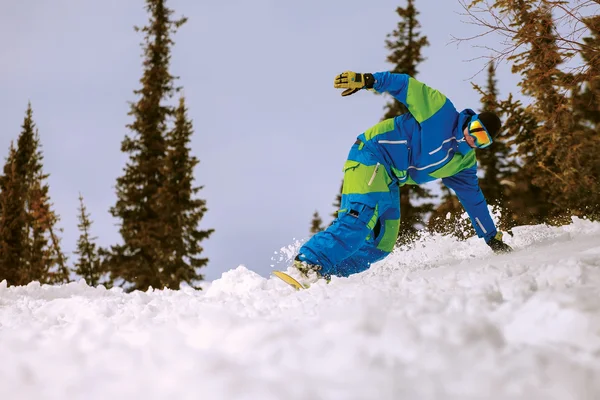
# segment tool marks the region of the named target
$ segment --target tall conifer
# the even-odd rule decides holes
[[[597,208],[600,188],[598,173],[589,169],[589,161],[595,159],[589,152],[593,149],[598,149],[597,140],[576,124],[572,108],[564,94],[574,89],[574,80],[559,69],[563,61],[563,57],[557,43],[557,30],[549,4],[537,5],[531,1],[523,1],[515,3],[502,2],[501,6],[513,15],[518,27],[514,40],[526,43],[530,47],[528,51],[512,56],[513,72],[518,73],[523,77],[520,84],[523,94],[534,97],[532,111],[540,123],[530,139],[519,143],[519,151],[532,177],[532,182],[546,193],[548,200],[553,206],[550,212],[550,217],[568,216],[572,213],[586,214],[587,208]]]
[[[80,204],[78,218],[79,221],[78,226],[80,233],[75,254],[79,256],[75,264],[75,268],[74,272],[81,277],[85,279],[86,283],[91,286],[96,286],[102,283],[101,280],[104,274],[102,268],[98,251],[95,241],[96,237],[91,236],[91,228],[92,222],[85,206],[83,197],[80,193],[79,198]]]
[[[538,124],[526,134],[514,137],[518,148],[519,159],[523,164],[521,179],[529,179],[538,189],[541,195],[540,201],[546,201],[548,206],[540,208],[537,218],[552,222],[574,214],[583,215],[598,209],[600,186],[600,173],[596,164],[598,149],[597,135],[590,135],[589,126],[579,120],[578,111],[572,107],[577,102],[567,94],[577,92],[577,83],[594,76],[598,50],[588,42],[579,40],[582,22],[588,23],[580,15],[579,5],[562,2],[527,0],[502,0],[487,2],[472,0],[466,8],[475,23],[485,27],[488,31],[503,34],[512,40],[512,45],[497,52],[497,57],[512,61],[512,72],[521,76],[519,85],[522,94],[534,100],[524,110]],[[566,73],[565,61],[571,60],[576,66],[578,52],[585,62],[579,66],[580,74]],[[476,17],[473,10],[483,5],[487,6],[490,16],[488,20],[483,19],[480,8]],[[591,63],[585,60],[585,51],[590,57]],[[563,16],[554,16],[552,11],[560,12]],[[593,32],[597,27],[587,26]]]
[[[582,82],[582,86],[580,90],[576,90],[574,96],[574,111],[576,115],[577,124],[585,124],[599,132],[600,130],[600,54],[600,16],[595,16],[584,19],[585,24],[589,31],[589,35],[584,38],[581,48],[580,55],[588,67],[586,73],[577,76],[577,80]]]
[[[422,36],[419,30],[421,26],[417,18],[419,14],[414,5],[414,0],[407,0],[406,8],[398,7],[396,11],[400,17],[396,30],[387,35],[386,46],[392,53],[387,57],[387,61],[393,64],[392,72],[407,74],[415,78],[418,74],[417,67],[424,59],[421,50],[429,44],[426,36]],[[433,204],[427,200],[434,197],[429,189],[420,186],[404,185],[400,189],[401,224],[399,236],[399,243],[406,243],[413,240],[420,225],[423,225],[427,214],[433,210]],[[394,99],[386,105],[386,112],[383,119],[392,118],[407,112],[406,106]]]
[[[203,277],[198,270],[207,264],[208,259],[199,257],[203,249],[200,245],[201,241],[208,238],[214,230],[199,230],[199,224],[207,209],[205,200],[196,198],[197,194],[203,187],[194,187],[194,168],[200,162],[197,158],[191,155],[190,143],[193,132],[192,124],[187,115],[185,100],[182,96],[175,114],[175,123],[173,128],[169,133],[167,142],[168,146],[164,173],[165,183],[162,189],[162,197],[165,206],[163,217],[167,238],[163,245],[163,250],[166,256],[164,262],[164,286],[173,289],[178,289],[182,281],[194,287],[195,282],[202,281]]]
[[[504,186],[508,183],[507,179],[511,173],[515,171],[516,166],[510,157],[510,149],[506,142],[506,138],[501,131],[494,139],[492,146],[486,149],[477,152],[477,157],[479,166],[483,171],[483,175],[479,180],[479,185],[487,200],[488,204],[501,206],[504,199]],[[482,90],[477,86],[476,87],[482,95],[481,101],[482,103],[481,111],[487,111],[500,114],[495,68],[494,64],[490,63],[488,67],[488,75],[486,88]]]
[[[313,235],[323,230],[324,230],[323,223],[323,221],[318,212],[319,211],[315,211],[312,218],[311,223],[310,234]]]
[[[7,280],[8,285],[16,285],[22,283],[20,278],[25,261],[26,230],[25,232],[26,217],[23,198],[22,181],[17,174],[16,161],[16,150],[13,144],[11,144],[8,157],[3,170],[3,174],[0,178],[0,205],[2,212],[0,215],[0,280]]]
[[[583,185],[587,187],[587,193],[580,191],[578,196],[585,196],[585,200],[579,199],[578,209],[581,214],[600,219],[600,156],[600,102],[600,16],[596,15],[583,20],[590,33],[583,39],[580,54],[587,66],[587,72],[575,76],[576,80],[582,82],[582,87],[575,90],[573,95],[574,122],[579,134],[574,140],[573,147],[577,156],[576,166],[579,170],[579,175]]]
[[[61,283],[69,281],[69,272],[64,254],[61,249],[58,225],[59,217],[53,210],[49,195],[49,187],[46,181],[49,175],[43,172],[43,159],[39,136],[35,127],[32,108],[29,103],[21,132],[18,139],[16,149],[11,148],[11,153],[5,167],[4,185],[12,188],[15,198],[9,201],[1,201],[14,210],[15,217],[7,217],[13,220],[4,219],[5,228],[11,225],[13,246],[17,246],[15,241],[19,236],[21,241],[19,245],[20,261],[11,267],[17,270],[16,279],[13,283],[17,285],[26,284],[34,280],[43,283]],[[16,232],[22,229],[22,236]],[[19,181],[17,190],[15,180]]]
[[[547,194],[538,187],[531,184],[536,170],[529,168],[524,168],[522,159],[517,157],[517,166],[512,174],[506,179],[507,183],[504,188],[506,198],[502,218],[503,229],[519,225],[527,225],[544,223],[549,212],[550,203],[547,198]],[[503,130],[503,137],[507,139],[506,143],[513,147],[517,141],[522,141],[532,137],[539,124],[530,107],[526,107],[519,101],[514,99],[511,93],[508,98],[499,102],[500,114],[504,117]]]
[[[173,44],[172,36],[187,19],[172,19],[173,11],[166,7],[166,0],[146,0],[146,8],[150,16],[148,25],[135,30],[145,33],[143,45],[144,71],[140,81],[142,89],[134,90],[139,99],[131,105],[130,114],[134,120],[128,127],[132,132],[122,142],[121,150],[130,155],[122,176],[116,180],[117,202],[110,210],[112,215],[121,221],[120,228],[123,243],[112,247],[105,261],[116,284],[123,286],[129,290],[167,287],[174,285],[173,274],[179,274],[172,269],[174,256],[171,250],[174,240],[168,237],[175,229],[166,222],[172,219],[168,214],[164,186],[167,181],[166,157],[168,149],[167,137],[169,120],[174,114],[174,107],[167,103],[177,90],[174,85],[175,78],[169,71],[171,48]]]

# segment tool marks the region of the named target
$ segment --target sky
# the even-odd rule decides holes
[[[308,237],[312,214],[317,210],[328,224],[343,175],[342,166],[355,137],[382,119],[387,98],[364,91],[343,99],[333,87],[333,78],[342,71],[373,72],[390,70],[384,39],[396,28],[399,18],[394,10],[406,2],[382,0],[365,5],[365,1],[316,1],[290,2],[270,0],[220,2],[216,1],[170,0],[167,5],[190,20],[174,35],[171,72],[178,76],[195,130],[191,151],[201,161],[196,170],[196,184],[204,186],[198,196],[207,200],[208,210],[199,227],[216,231],[203,245],[210,264],[203,271],[208,281],[220,277],[222,273],[241,264],[262,275],[268,274],[284,248]],[[64,250],[72,256],[77,237],[78,193],[82,193],[93,222],[92,231],[102,246],[119,243],[118,223],[108,211],[116,202],[114,187],[128,157],[119,150],[131,119],[127,114],[142,75],[141,36],[132,27],[148,23],[143,0],[51,1],[21,0],[17,2],[4,1],[0,15],[0,157],[5,158],[11,141],[18,138],[28,102],[32,105],[43,148],[45,172],[49,173],[50,194],[61,223]],[[481,32],[464,21],[458,1],[420,0],[415,3],[421,13],[419,20],[431,45],[424,50],[425,61],[418,67],[418,78],[447,95],[458,109],[479,107],[479,95],[472,90],[471,81],[484,84],[486,77],[481,60],[472,60],[487,55],[480,42],[452,43],[452,36],[465,37]],[[501,97],[516,89],[517,77],[510,74],[508,65],[499,65],[498,78]]]
[[[266,278],[244,267],[231,269],[199,291],[190,289],[125,293],[120,289],[89,288],[83,280],[60,286],[41,286],[37,283],[13,288],[0,283],[0,398],[16,400],[192,399],[251,400],[342,400],[382,399],[457,400],[483,399],[496,400],[592,400],[600,393],[600,304],[600,223],[576,219],[564,227],[535,226],[517,227],[507,240],[515,249],[514,253],[496,256],[476,237],[461,242],[450,237],[428,236],[412,250],[399,250],[361,274],[314,283],[308,290],[296,291],[274,277]]]

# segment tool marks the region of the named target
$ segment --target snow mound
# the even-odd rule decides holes
[[[364,273],[314,284],[306,291],[295,291],[276,278],[264,278],[242,266],[227,272],[202,291],[188,289],[125,293],[120,289],[91,288],[82,281],[61,286],[47,286],[34,283],[21,287],[7,287],[5,282],[0,284],[0,399],[196,399],[200,397],[220,399],[593,399],[600,393],[600,224],[577,218],[565,227],[526,226],[513,229],[514,236],[505,238],[517,251],[496,257],[479,238],[460,241],[444,236],[426,236],[409,249],[399,249]]]

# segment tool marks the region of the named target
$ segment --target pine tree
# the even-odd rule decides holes
[[[504,134],[505,128],[494,139],[492,146],[486,149],[477,151],[477,157],[480,171],[483,171],[483,175],[479,180],[479,184],[488,204],[500,206],[503,211],[500,227],[504,229],[514,226],[510,222],[512,214],[507,209],[505,201],[510,202],[506,195],[515,185],[512,179],[513,174],[519,169],[511,154],[510,147],[507,142],[510,138]],[[434,231],[446,234],[452,234],[459,238],[471,237],[475,232],[468,220],[462,218],[465,211],[450,190],[444,188],[444,195],[440,204],[430,218],[429,228]],[[502,116],[501,103],[498,97],[497,85],[494,63],[490,63],[488,67],[487,85],[483,89],[474,83],[473,87],[481,94],[481,111],[490,111]]]
[[[319,211],[315,211],[311,222],[310,234],[314,236],[314,234],[324,230],[323,223],[323,221],[318,212]]]
[[[587,72],[576,77],[578,82],[582,82],[581,90],[577,90],[574,94],[573,106],[576,119],[579,124],[584,124],[599,131],[600,129],[600,57],[597,55],[600,48],[600,16],[593,16],[583,20],[591,35],[583,38],[580,54],[587,66]]]
[[[9,285],[16,285],[21,283],[20,275],[25,264],[24,258],[26,237],[25,224],[26,219],[23,196],[22,182],[17,173],[16,162],[16,150],[13,144],[11,143],[9,154],[3,170],[3,176],[0,177],[0,205],[2,212],[0,215],[0,281],[5,279]]]
[[[86,283],[91,286],[96,286],[102,283],[103,272],[95,241],[97,238],[91,236],[91,228],[92,222],[85,206],[83,197],[80,193],[79,197],[80,205],[78,218],[79,222],[78,227],[80,231],[80,235],[77,244],[77,249],[74,253],[79,256],[75,264],[75,268],[74,272],[79,276],[85,279]]]
[[[426,36],[421,36],[419,30],[421,26],[417,18],[419,13],[414,6],[414,0],[407,0],[406,8],[398,7],[396,11],[401,18],[396,30],[387,35],[386,48],[392,51],[386,60],[394,65],[392,72],[407,74],[415,78],[418,74],[417,65],[424,61],[421,50],[429,44]],[[433,204],[427,200],[434,197],[429,189],[419,186],[403,185],[400,190],[401,225],[399,235],[399,243],[407,243],[414,240],[420,225],[424,225],[425,216],[433,210]],[[406,106],[394,99],[386,105],[387,111],[383,119],[392,118],[407,112]]]
[[[564,74],[559,68],[563,60],[557,42],[556,27],[548,4],[539,6],[529,1],[522,1],[517,4],[503,4],[506,10],[513,13],[519,28],[513,40],[527,43],[530,47],[529,51],[511,57],[514,73],[518,73],[523,77],[520,84],[522,93],[535,99],[532,111],[540,123],[528,141],[519,141],[519,152],[532,176],[532,183],[544,191],[552,205],[550,217],[559,217],[565,214],[584,213],[586,207],[598,207],[598,173],[586,176],[590,147],[596,147],[594,140],[575,124],[573,111],[563,93],[574,90],[572,78]]]
[[[22,285],[34,280],[42,283],[55,284],[69,282],[69,271],[66,258],[62,250],[58,233],[62,231],[57,226],[59,219],[58,215],[53,211],[49,193],[49,186],[47,182],[49,175],[43,172],[43,157],[39,135],[33,121],[33,115],[31,104],[29,104],[22,132],[18,140],[17,159],[22,178],[25,184],[24,195],[27,218],[27,239],[26,266],[27,274],[23,278]]]
[[[598,56],[598,49],[600,49],[600,16],[592,16],[583,20],[591,35],[584,38],[580,54],[587,66],[587,72],[574,77],[583,83],[581,88],[574,91],[573,96],[574,122],[577,127],[576,132],[580,133],[573,147],[578,154],[577,166],[582,182],[588,189],[588,193],[580,193],[586,199],[579,199],[580,202],[577,206],[581,213],[600,220],[600,157],[597,156],[600,152],[600,115],[600,60]]]
[[[13,246],[21,254],[18,262],[10,267],[18,271],[12,284],[19,285],[26,284],[32,281],[37,281],[50,284],[68,282],[69,278],[69,272],[64,254],[61,249],[57,226],[59,218],[53,210],[49,195],[49,187],[46,181],[49,175],[43,172],[43,157],[39,137],[35,126],[31,104],[29,103],[21,132],[18,139],[16,151],[13,147],[5,168],[4,185],[8,186],[7,193],[14,193],[15,198],[8,201],[1,201],[6,206],[3,210],[12,209],[15,216],[11,217],[3,214],[5,228],[12,225],[12,232],[9,236]],[[22,234],[18,234],[18,230],[22,230]],[[16,244],[17,237],[20,243]]]
[[[516,224],[514,211],[508,209],[513,200],[520,201],[530,196],[531,190],[535,191],[530,184],[522,185],[526,182],[515,183],[515,174],[521,169],[510,146],[515,140],[515,133],[519,131],[513,128],[514,120],[509,123],[505,123],[501,131],[495,138],[491,147],[477,152],[477,156],[480,168],[483,172],[483,176],[479,180],[479,185],[489,205],[501,207],[502,215],[499,225],[499,229],[508,229]],[[482,111],[489,111],[497,114],[503,119],[507,120],[511,117],[504,112],[511,107],[510,103],[500,100],[498,96],[497,83],[495,76],[495,66],[492,61],[488,66],[488,78],[485,90],[474,84],[474,88],[481,94]],[[526,124],[519,129],[528,128],[533,128],[532,124]]]
[[[538,124],[526,134],[516,137],[515,142],[518,146],[519,160],[523,163],[522,178],[529,179],[538,188],[543,201],[548,201],[548,206],[537,210],[546,214],[536,216],[549,222],[569,221],[570,214],[584,215],[597,212],[600,201],[600,174],[596,155],[600,149],[596,134],[590,134],[589,126],[581,120],[573,107],[577,99],[569,98],[568,93],[577,93],[577,84],[585,80],[592,80],[597,62],[597,47],[588,40],[579,41],[582,21],[590,22],[580,16],[580,6],[562,2],[527,0],[499,0],[487,5],[490,16],[489,20],[484,20],[481,14],[474,16],[472,10],[482,4],[483,0],[472,0],[467,9],[475,22],[486,27],[487,31],[506,35],[513,42],[510,47],[497,51],[497,58],[505,58],[512,63],[512,72],[521,76],[520,86],[522,95],[530,97],[534,101],[524,110]],[[582,72],[578,74],[565,73],[565,61],[572,61],[570,68],[578,63],[578,54],[585,62],[578,67]],[[555,18],[552,10],[559,10],[564,16]],[[587,25],[592,34],[598,27]]]
[[[396,11],[400,18],[397,28],[390,34],[388,34],[385,43],[387,48],[393,52],[387,57],[387,61],[394,65],[392,72],[407,74],[415,78],[418,74],[417,65],[426,60],[422,55],[422,49],[430,45],[426,36],[421,36],[419,30],[421,26],[417,19],[419,13],[414,6],[414,0],[407,0],[407,4],[406,8],[398,7]],[[383,119],[391,118],[408,112],[407,108],[397,100],[394,99],[385,106],[387,111]]]
[[[33,276],[29,279],[52,284],[64,283],[69,281],[69,271],[66,258],[61,247],[61,240],[57,233],[63,230],[55,228],[60,219],[53,210],[49,195],[49,186],[43,182],[47,176],[40,171],[35,177],[35,181],[30,189],[29,202],[30,207],[29,212],[31,224],[29,228],[30,234],[30,253],[29,266]]]
[[[506,140],[501,131],[494,139],[491,148],[476,152],[479,166],[483,171],[483,177],[479,179],[479,185],[489,205],[501,205],[505,197],[504,192],[504,187],[510,174],[516,170],[516,166],[510,157],[510,147],[506,144]],[[481,90],[476,84],[475,87],[482,95],[482,104],[481,111],[487,111],[499,114],[499,102],[494,63],[490,63],[488,69],[488,76],[486,90]]]
[[[171,36],[186,20],[184,18],[177,20],[170,19],[173,11],[167,8],[164,0],[146,0],[147,10],[150,15],[149,25],[135,30],[145,33],[145,39],[142,46],[144,51],[144,72],[140,81],[143,88],[133,91],[140,98],[131,107],[130,115],[134,117],[134,122],[127,126],[132,132],[132,136],[126,136],[122,143],[121,150],[130,156],[122,176],[116,180],[117,202],[110,210],[112,215],[121,220],[120,231],[123,243],[112,247],[107,262],[113,278],[121,285],[132,290],[136,289],[145,290],[149,287],[163,288],[169,280],[165,278],[173,272],[164,270],[169,255],[163,254],[164,246],[167,241],[168,227],[164,226],[164,202],[161,198],[161,189],[165,181],[165,161],[167,150],[166,140],[168,119],[174,112],[173,107],[163,103],[171,98],[176,90],[174,86],[175,77],[169,73],[170,50],[173,43]]]
[[[504,181],[508,182],[504,187],[506,199],[504,203],[504,207],[501,224],[504,230],[518,225],[526,225],[543,223],[548,213],[549,202],[546,195],[542,190],[531,183],[533,179],[532,170],[524,167],[522,162],[517,162],[516,170]],[[508,98],[499,102],[499,114],[504,117],[503,130],[507,145],[514,147],[518,141],[524,141],[532,137],[539,124],[529,108],[524,107],[520,101],[514,99],[511,93]]]
[[[193,127],[187,116],[187,111],[184,98],[181,96],[175,116],[175,124],[168,137],[168,148],[164,172],[166,183],[162,190],[162,197],[165,203],[164,224],[166,231],[167,239],[164,243],[164,252],[167,256],[164,262],[164,286],[173,289],[179,289],[181,281],[193,286],[195,282],[203,280],[203,276],[198,272],[199,268],[204,267],[209,259],[198,257],[203,250],[199,243],[212,234],[213,230],[199,230],[198,226],[207,209],[205,200],[196,199],[195,195],[203,188],[193,186],[195,166],[199,163],[198,159],[192,155],[189,146],[193,132]]]

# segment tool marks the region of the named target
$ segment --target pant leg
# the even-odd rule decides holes
[[[363,204],[356,203],[352,205],[352,210],[339,215],[332,225],[325,230],[317,233],[310,238],[299,250],[298,259],[321,267],[321,275],[327,275],[335,274],[336,267],[343,259],[347,258],[363,246],[370,231],[369,222],[374,215],[374,209]]]
[[[357,252],[369,239],[373,239],[373,230],[381,215],[381,210],[387,211],[390,197],[390,187],[398,188],[387,173],[386,170],[368,150],[364,149],[362,143],[357,142],[351,149],[344,167],[344,183],[342,191],[342,203],[337,218],[332,225],[325,230],[316,234],[300,248],[298,258],[311,264],[321,266],[323,275],[337,275],[346,276],[346,270],[339,271],[337,266]]]
[[[378,249],[374,246],[365,243],[359,250],[346,259],[341,261],[338,265],[335,266],[331,274],[332,275],[347,277],[353,274],[362,272],[368,269],[372,264],[385,258],[389,253]]]
[[[372,264],[385,258],[393,249],[397,240],[400,223],[400,213],[399,194],[398,187],[392,187],[387,196],[383,196],[379,203],[379,207],[381,214],[371,234],[360,248],[354,253],[347,258],[338,263],[331,275],[346,276],[365,271]]]

